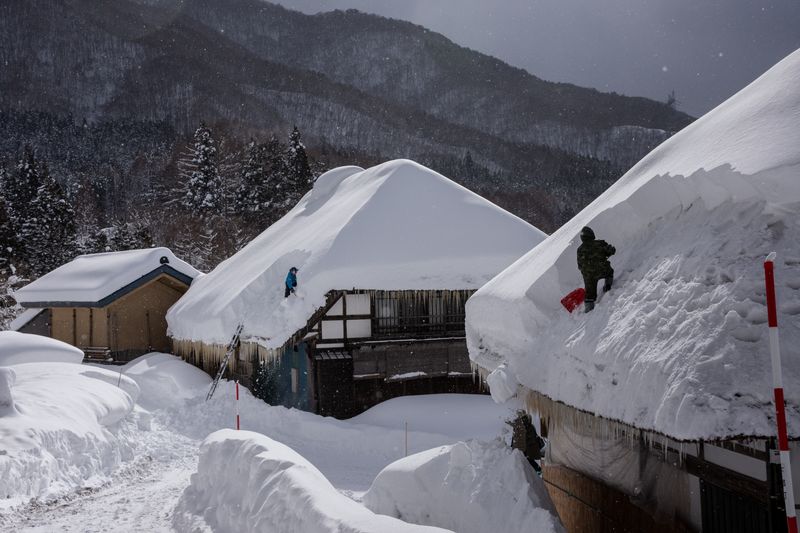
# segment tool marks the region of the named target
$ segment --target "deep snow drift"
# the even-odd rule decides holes
[[[783,348],[800,346],[800,220],[800,50],[790,55],[746,88],[654,150],[605,193],[545,241],[482,288],[467,302],[467,333],[471,359],[490,372],[506,364],[493,378],[499,388],[514,392],[517,382],[558,401],[598,415],[682,439],[725,438],[739,435],[768,436],[774,434],[772,392],[762,262],[769,251],[777,250],[776,277]],[[615,286],[590,314],[568,315],[558,302],[566,293],[583,284],[575,262],[580,229],[586,225],[618,248],[611,260],[616,272]],[[789,433],[800,438],[800,360],[783,354]]]
[[[79,349],[63,342],[55,339],[38,335],[25,334],[13,331],[0,331],[0,366],[4,366],[22,363],[49,362],[81,363],[85,354]]]
[[[396,517],[413,523],[434,525],[462,533],[509,533],[526,532],[547,533],[564,531],[544,485],[520,451],[509,449],[502,441],[482,442],[472,440],[429,450],[398,460],[381,471],[364,497],[364,505],[374,512]]]
[[[476,289],[544,239],[544,234],[529,224],[431,170],[409,160],[395,160],[364,170],[357,167],[339,167],[320,176],[312,190],[284,217],[209,274],[195,281],[189,291],[171,308],[167,316],[170,334],[175,338],[225,344],[229,340],[239,321],[244,320],[244,337],[276,348],[303,325],[316,309],[324,305],[326,292],[337,289]],[[284,299],[284,278],[292,265],[300,268],[297,297]]]
[[[174,524],[178,530],[194,530],[208,527],[214,531],[256,531],[322,533],[376,533],[393,532],[424,533],[445,532],[440,529],[409,524],[387,516],[377,515],[337,491],[317,468],[289,447],[258,433],[246,431],[221,430],[212,434],[203,442],[197,473],[192,475],[191,484],[184,492],[175,511]]]
[[[130,447],[118,439],[119,423],[132,411],[139,389],[131,379],[108,370],[83,365],[73,362],[65,362],[76,358],[75,348],[50,338],[4,331],[0,336],[0,360],[4,366],[0,367],[0,461],[0,508],[13,506],[32,498],[46,499],[62,495],[77,487],[97,485],[130,454]],[[31,360],[36,362],[17,363],[21,360]]]
[[[138,279],[163,265],[168,266],[193,279],[197,277],[200,273],[190,265],[179,259],[167,247],[154,248],[82,255],[50,272],[15,292],[14,297],[20,304],[55,302],[96,302]]]

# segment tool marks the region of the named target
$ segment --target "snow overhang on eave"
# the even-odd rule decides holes
[[[600,425],[611,434],[620,435],[629,435],[633,434],[645,436],[645,440],[654,440],[653,437],[662,438],[681,444],[706,443],[774,438],[776,435],[738,434],[733,434],[721,436],[709,436],[693,438],[679,437],[651,428],[643,428],[615,419],[572,406],[559,400],[555,400],[543,393],[531,390],[521,386],[518,395],[523,401],[527,411],[536,413],[551,424],[559,424],[566,423],[577,426],[590,427],[594,425]],[[800,441],[800,436],[789,436],[790,441]]]
[[[19,300],[20,305],[31,308],[79,307],[86,307],[97,308],[104,307],[112,303],[116,300],[130,293],[163,274],[167,275],[189,286],[192,282],[193,278],[165,264],[160,266],[130,283],[97,301],[31,301]]]

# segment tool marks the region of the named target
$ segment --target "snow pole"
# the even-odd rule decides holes
[[[771,252],[767,257],[764,263],[768,317],[770,351],[771,357],[779,450],[788,533],[797,533],[797,522],[794,499],[787,426],[786,422],[784,393],[783,389],[779,339],[777,321],[776,298],[774,283],[774,261],[776,256],[776,252]]]
[[[240,430],[240,424],[239,401],[239,382],[240,381],[236,380],[235,385],[235,408],[236,426],[236,430]]]

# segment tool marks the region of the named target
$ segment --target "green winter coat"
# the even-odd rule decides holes
[[[587,239],[582,242],[577,251],[577,259],[578,267],[584,279],[593,280],[598,280],[613,275],[613,270],[608,259],[610,256],[615,254],[615,247],[602,240]]]

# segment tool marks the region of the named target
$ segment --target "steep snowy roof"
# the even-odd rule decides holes
[[[21,305],[43,307],[67,303],[81,304],[100,303],[118,291],[137,281],[144,281],[153,275],[164,272],[189,282],[201,274],[187,263],[179,259],[166,247],[83,255],[55,269],[15,292],[14,297]]]
[[[800,51],[796,51],[724,103],[652,151],[601,196],[541,244],[477,292],[467,304],[467,335],[471,358],[484,369],[498,371],[492,377],[498,391],[515,389],[517,383],[555,400],[598,415],[684,440],[774,435],[771,379],[762,262],[769,251],[777,250],[776,274],[789,433],[800,438],[800,361],[795,350],[800,343],[800,135]],[[568,315],[558,300],[583,283],[575,263],[580,229],[586,225],[618,248],[611,261],[617,275],[613,290],[601,298],[593,313]]]
[[[536,228],[437,173],[409,160],[395,160],[364,170],[357,167],[339,167],[320,176],[312,189],[291,211],[245,247],[198,281],[168,312],[169,332],[174,338],[226,343],[240,321],[244,323],[244,337],[256,337],[269,348],[282,345],[325,301],[326,292],[337,289],[476,289],[544,239],[545,235]],[[299,267],[297,297],[284,299],[284,280],[291,266]]]

